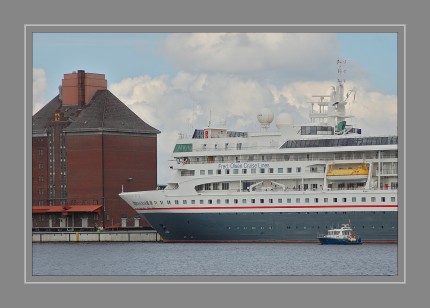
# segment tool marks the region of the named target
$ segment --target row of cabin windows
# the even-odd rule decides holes
[[[196,187],[196,191],[207,190],[229,190],[229,183],[207,183],[205,184],[197,185]]]
[[[226,169],[224,170],[224,174],[254,174],[258,173],[262,174],[267,173],[271,174],[275,173],[275,169],[273,168],[261,168],[257,169]],[[277,173],[284,173],[284,169],[287,173],[293,173],[293,168],[289,167],[287,168],[277,168]],[[182,176],[193,176],[194,174],[194,170],[184,170],[180,172]],[[206,175],[206,171],[207,171],[207,175],[212,175],[214,174],[214,170],[200,170],[200,175]],[[296,173],[301,173],[301,167],[296,167],[295,170]],[[217,169],[216,172],[217,175],[221,175],[223,173],[221,169]],[[314,169],[310,171],[313,172],[317,172]]]
[[[333,203],[344,203],[348,202],[348,198],[344,197],[340,198],[335,197],[333,198],[323,198],[323,202],[326,203],[332,202]],[[286,203],[290,205],[293,201],[297,204],[302,203],[302,198],[286,198]],[[256,204],[258,200],[260,204],[265,204],[267,199],[262,198],[258,199],[253,198],[249,200],[251,204]],[[239,200],[242,204],[248,204],[248,199],[244,198],[240,200],[238,199],[233,199],[231,204],[239,204]],[[317,203],[321,200],[319,198],[304,198],[304,203],[311,203],[311,199],[313,203]],[[213,200],[208,198],[207,204],[222,204],[222,199],[217,199]],[[179,200],[174,200],[174,204],[176,205],[180,204],[185,205],[189,204],[187,200],[182,200],[182,204]],[[379,197],[378,201],[385,203],[389,199],[386,197]],[[267,201],[268,204],[273,204],[275,201],[276,200],[270,197]],[[370,202],[377,202],[377,198],[378,197],[370,197]],[[223,204],[230,204],[231,199],[224,199]],[[276,199],[278,204],[282,204],[284,199],[282,198]],[[357,197],[352,197],[350,202],[354,203],[357,202]],[[361,202],[366,202],[368,201],[367,197],[361,197]],[[200,199],[199,202],[200,205],[204,205],[206,200]],[[396,202],[396,197],[390,197],[390,202]],[[196,204],[196,200],[190,200],[190,204],[194,205]],[[169,205],[172,203],[168,199],[167,204]],[[157,205],[157,201],[153,201],[155,205]],[[162,200],[159,204],[163,205]],[[149,204],[153,204],[151,201],[149,201]]]
[[[287,229],[305,229],[303,230],[310,229],[325,229],[327,230],[332,228],[332,226],[327,226],[329,225],[323,226],[299,226],[297,225],[293,227],[294,226],[285,225],[286,230]],[[239,230],[241,229],[246,230],[250,229],[251,230],[263,230],[267,227],[263,226],[258,227],[254,226],[227,226],[226,228],[229,230]],[[378,228],[383,229],[388,227],[383,225],[379,226],[372,225],[368,226],[363,225],[361,226],[357,226],[353,229],[357,229],[361,227],[361,229],[369,228],[373,229]],[[273,226],[269,226],[268,225],[267,229],[271,230],[275,228]],[[391,226],[391,229],[396,229],[396,226]],[[342,212],[342,214],[347,214],[346,212]],[[309,212],[306,213],[309,214]],[[388,228],[390,228],[389,225]]]

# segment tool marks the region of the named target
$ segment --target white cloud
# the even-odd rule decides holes
[[[265,107],[271,108],[275,114],[282,112],[288,112],[293,116],[296,124],[300,124],[309,120],[310,101],[315,100],[312,95],[330,95],[331,86],[336,85],[331,81],[319,81],[297,82],[287,84],[280,88],[255,79],[241,78],[234,75],[210,74],[194,74],[181,72],[170,78],[165,76],[153,78],[146,76],[120,82],[111,86],[111,91],[145,121],[162,132],[158,137],[158,166],[160,183],[166,183],[169,179],[171,174],[167,164],[179,133],[191,134],[194,128],[203,128],[208,126],[210,109],[212,116],[212,127],[224,121],[229,129],[241,131],[257,131],[259,127],[256,116],[259,110]],[[350,82],[345,84],[345,92],[352,88],[357,88],[356,100],[352,104],[352,110],[356,116],[351,122],[362,128],[364,134],[373,133],[381,134],[396,133],[396,116],[397,112],[396,97],[375,92],[367,92],[364,85],[357,83]]]
[[[284,70],[288,75],[288,70],[298,72],[311,68],[316,71],[323,63],[332,63],[338,53],[338,46],[335,34],[314,33],[196,33],[187,34],[170,34],[165,42],[164,47],[165,52],[170,59],[183,70],[195,72],[248,73],[259,71],[274,70]]]
[[[34,114],[43,107],[47,103],[46,98],[47,84],[47,80],[46,75],[44,70],[40,68],[33,68],[33,114]]]
[[[224,121],[229,129],[241,131],[254,131],[260,129],[255,115],[264,107],[270,107],[275,115],[281,112],[289,112],[293,117],[297,125],[309,119],[309,101],[313,100],[312,95],[328,95],[337,77],[337,68],[335,64],[340,52],[335,34],[313,33],[302,34],[286,33],[196,33],[192,34],[170,34],[163,45],[163,50],[169,61],[178,67],[180,71],[171,76],[143,76],[125,79],[109,86],[110,91],[146,122],[161,131],[158,137],[158,183],[166,183],[170,177],[170,170],[167,164],[179,133],[191,134],[194,128],[206,128],[211,117],[212,127]],[[351,120],[363,129],[363,134],[376,134],[396,133],[396,120],[397,112],[396,97],[376,92],[370,92],[371,85],[362,83],[366,72],[353,62],[351,67],[347,65],[348,73],[345,91],[355,86],[358,90],[356,100],[351,107],[357,118]],[[45,104],[46,78],[43,69],[34,69],[33,74],[34,108],[36,110]]]

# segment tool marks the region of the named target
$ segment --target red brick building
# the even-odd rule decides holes
[[[157,136],[160,132],[143,121],[107,89],[107,82],[103,74],[96,74],[79,71],[69,74],[65,74],[59,94],[33,116],[32,139],[32,183],[33,229],[60,228],[91,228],[95,226],[149,227],[147,223],[138,218],[138,214],[118,196],[122,189],[129,191],[157,189]]]

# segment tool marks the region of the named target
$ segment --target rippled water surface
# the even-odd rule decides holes
[[[195,243],[189,244],[145,243],[33,243],[32,248],[32,271],[34,276],[45,275],[59,275],[63,276],[84,275],[124,275],[128,276],[139,275],[245,275],[331,275],[376,275],[388,276],[397,275],[397,245],[387,244],[388,245],[365,244],[357,246],[345,246],[310,244],[242,244],[229,243],[213,244]]]

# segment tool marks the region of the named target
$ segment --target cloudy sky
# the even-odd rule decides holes
[[[356,89],[356,98],[349,107],[356,117],[351,122],[362,128],[363,134],[397,134],[397,34],[391,33],[173,33],[33,33],[33,114],[56,96],[64,74],[79,70],[104,74],[108,82],[108,89],[146,122],[162,132],[158,136],[158,184],[166,183],[171,176],[167,163],[179,133],[191,134],[194,128],[207,128],[210,117],[212,124],[223,123],[231,130],[258,131],[257,112],[263,108],[271,108],[274,113],[289,112],[297,123],[308,122],[310,96],[329,94],[338,77],[337,58],[346,59],[345,90]]]

